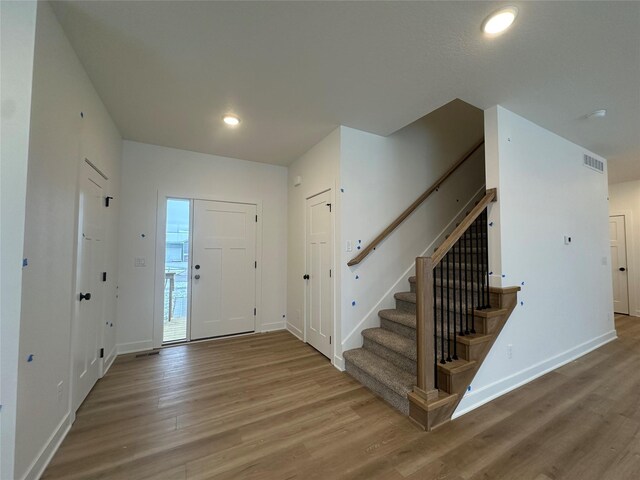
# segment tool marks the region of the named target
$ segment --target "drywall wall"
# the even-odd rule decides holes
[[[0,96],[2,108],[1,120],[2,140],[0,145],[0,216],[2,223],[0,231],[0,406],[0,478],[11,479],[14,475],[14,464],[17,400],[18,348],[20,323],[22,280],[22,255],[23,249],[31,99],[36,19],[36,1],[22,2],[0,2],[0,52],[2,73],[1,78]]]
[[[635,316],[640,317],[640,180],[613,184],[609,185],[609,215],[625,214],[625,219],[627,246],[627,266],[629,301],[629,314]]]
[[[385,228],[483,136],[483,115],[482,111],[460,100],[455,100],[386,138],[349,128],[342,128],[340,169],[342,241],[339,246],[342,288],[340,350],[360,347],[362,340],[360,333],[363,329],[379,325],[378,310],[394,307],[393,292],[409,290],[408,278],[413,272],[416,257],[423,254],[447,229],[452,230],[456,226],[450,224],[484,185],[484,165],[482,148],[466,162],[412,215],[373,252],[358,265],[349,268],[346,263],[352,258]],[[351,242],[353,251],[346,252],[346,242]],[[340,357],[336,363],[340,367]]]
[[[335,193],[339,183],[340,141],[342,128],[337,128],[302,156],[291,164],[288,169],[288,229],[287,284],[287,329],[300,338],[304,340],[305,282],[302,277],[306,272],[305,243],[305,210],[307,198],[330,189],[334,192],[335,204],[332,209],[334,224],[334,244],[339,246],[340,232],[340,213],[339,194]],[[335,276],[334,281],[334,305],[339,305],[340,291],[340,276]],[[340,323],[339,312],[336,308],[334,312],[334,327]],[[294,181],[300,176],[300,185],[295,186]],[[338,258],[339,247],[334,252],[334,258]]]
[[[39,1],[37,11],[24,244],[24,257],[29,261],[22,274],[22,306],[19,349],[17,426],[15,465],[15,478],[37,478],[74,419],[70,407],[70,349],[72,304],[75,298],[73,287],[74,280],[77,209],[77,182],[79,166],[85,156],[108,176],[107,192],[117,197],[121,144],[120,136],[71,47],[48,3]],[[106,237],[107,267],[115,275],[115,237],[111,231]],[[115,303],[115,281],[107,285],[108,304]],[[111,209],[106,213],[108,228],[113,228],[117,209]],[[112,313],[115,308],[111,305],[107,311]],[[63,387],[58,395],[59,381]]]
[[[162,270],[158,281],[156,269],[156,258],[159,252],[161,259],[163,245],[156,239],[159,197],[174,197],[256,202],[260,204],[262,211],[259,225],[262,229],[262,255],[258,273],[261,278],[262,290],[257,292],[258,306],[257,331],[264,331],[284,328],[286,308],[286,226],[287,194],[286,187],[287,169],[282,167],[126,141],[123,148],[123,168],[120,225],[118,323],[117,335],[118,349],[120,353],[150,349],[161,340],[160,325],[154,330],[154,302],[162,301],[162,290],[156,295],[156,286],[165,284]],[[134,257],[143,257],[146,261],[146,267],[134,267]],[[160,225],[164,229],[164,216]]]
[[[583,166],[584,153],[606,161],[600,157],[500,107],[493,107],[485,112],[485,123],[487,188],[498,188],[498,201],[489,208],[489,220],[494,224],[489,230],[491,284],[495,286],[521,286],[516,307],[457,410],[457,416],[615,338],[611,283],[606,170],[603,174]],[[569,246],[564,243],[564,235],[572,237]],[[507,347],[511,345],[512,357],[508,358]]]

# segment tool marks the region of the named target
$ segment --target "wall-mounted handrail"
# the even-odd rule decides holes
[[[481,147],[484,145],[484,138],[477,143],[448,169],[438,180],[417,199],[399,216],[357,255],[348,262],[347,266],[352,266],[360,263],[365,258],[391,233],[412,213],[454,172]]]

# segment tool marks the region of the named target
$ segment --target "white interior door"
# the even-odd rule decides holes
[[[307,199],[306,212],[306,258],[307,272],[305,276],[306,286],[305,318],[306,336],[307,342],[327,357],[332,358],[333,312],[333,291],[332,270],[333,242],[331,192],[328,191]]]
[[[199,200],[194,200],[193,227],[193,253],[191,269],[192,289],[191,322],[191,340],[255,331],[256,241],[256,205]]]
[[[621,215],[610,217],[610,236],[611,262],[613,285],[614,312],[618,313],[629,314],[628,286],[627,257],[626,252],[626,242],[625,217]]]
[[[102,275],[104,264],[104,237],[103,212],[105,196],[103,189],[105,179],[85,161],[82,166],[79,189],[79,207],[76,276],[76,292],[72,342],[73,358],[72,380],[73,386],[72,400],[74,411],[79,407],[100,376],[100,347],[104,297],[102,285]]]

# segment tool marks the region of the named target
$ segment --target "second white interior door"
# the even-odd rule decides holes
[[[256,241],[256,205],[199,200],[194,200],[193,227],[193,243],[191,267],[192,290],[191,319],[191,340],[255,331]]]
[[[621,215],[610,217],[610,236],[611,262],[613,286],[613,294],[614,312],[618,313],[629,314],[628,285],[627,262],[626,248],[625,217]]]
[[[306,310],[305,315],[306,339],[308,343],[329,358],[332,358],[333,303],[332,261],[333,251],[333,232],[331,196],[332,192],[328,191],[307,199],[306,212],[306,263],[307,267],[306,280]]]

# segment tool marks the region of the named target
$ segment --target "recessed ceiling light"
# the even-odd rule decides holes
[[[591,119],[596,118],[602,118],[606,116],[607,110],[605,109],[599,109],[601,110],[597,110],[587,115],[587,118]]]
[[[498,10],[486,18],[482,25],[482,31],[489,36],[496,36],[507,30],[513,23],[518,13],[518,8],[511,6],[505,7]]]
[[[227,114],[223,116],[223,119],[224,123],[230,126],[237,126],[240,122],[240,121],[239,117],[233,114]]]

